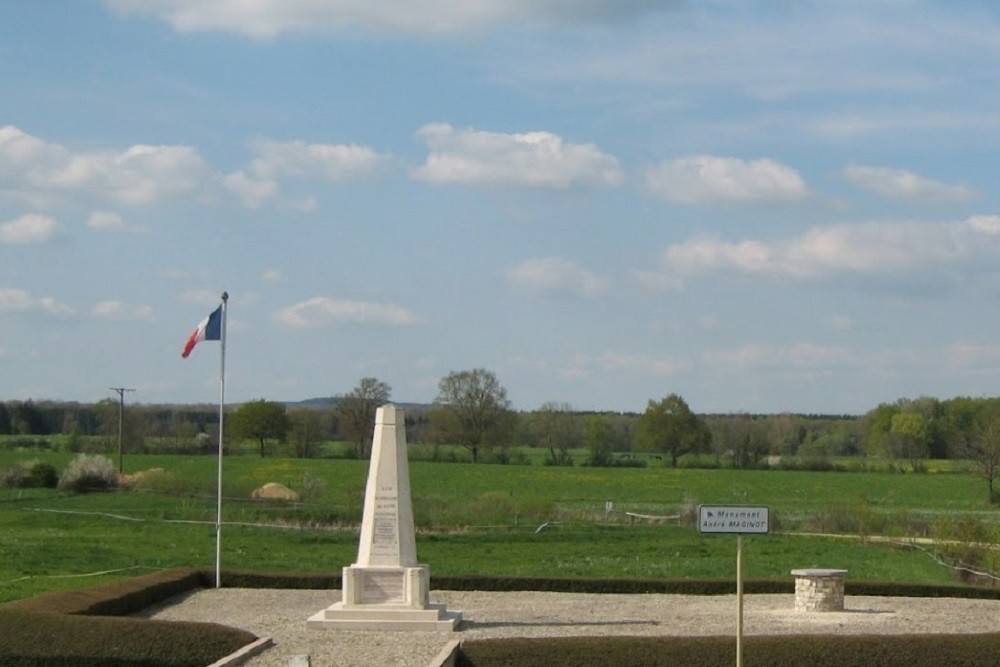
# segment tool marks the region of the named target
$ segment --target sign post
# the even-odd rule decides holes
[[[737,612],[736,667],[743,667],[743,637],[744,633],[743,618],[743,534],[765,534],[769,532],[769,509],[765,506],[730,506],[700,505],[698,516],[699,533],[737,534],[737,560],[736,565],[737,587]]]

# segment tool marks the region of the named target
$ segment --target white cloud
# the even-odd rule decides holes
[[[507,280],[522,288],[542,293],[566,293],[586,297],[597,297],[606,290],[607,282],[595,274],[580,267],[574,262],[557,256],[525,260],[510,268],[506,273]]]
[[[941,131],[952,132],[967,130],[980,132],[994,130],[1000,123],[1000,119],[993,113],[970,113],[964,110],[930,111],[922,110],[904,111],[890,109],[882,111],[876,110],[863,113],[839,113],[827,115],[817,114],[804,121],[805,128],[822,138],[834,141],[854,140],[872,135],[886,135],[909,132],[918,136],[933,134]]]
[[[68,305],[57,301],[51,297],[42,297],[38,299],[38,304],[41,309],[50,314],[61,316],[68,316],[76,313],[75,309]]]
[[[243,171],[238,171],[225,175],[222,179],[223,188],[233,194],[246,208],[256,209],[260,207],[262,203],[275,197],[278,191],[278,185],[273,179],[256,177]]]
[[[851,317],[844,315],[834,315],[829,317],[827,321],[828,325],[832,328],[839,331],[846,331],[854,328],[854,321]]]
[[[688,368],[689,364],[684,361],[680,361],[672,357],[646,354],[624,354],[608,352],[595,358],[595,362],[603,369],[617,371],[623,371],[658,376],[670,376]]]
[[[34,300],[29,292],[23,289],[11,288],[0,288],[0,311],[21,311],[30,310],[34,304]]]
[[[152,321],[154,317],[153,309],[149,306],[144,304],[136,305],[130,305],[118,300],[106,300],[100,302],[93,307],[91,311],[92,316],[99,319],[105,319],[115,321]]]
[[[114,201],[129,205],[147,204],[173,196],[189,195],[198,192],[208,175],[207,169],[196,149],[185,146],[163,146],[135,145],[121,152],[106,151],[73,155],[64,163],[54,169],[29,176],[29,183],[41,188],[102,193]]]
[[[281,33],[345,30],[361,28],[377,31],[394,31],[424,33],[448,33],[485,30],[498,25],[516,25],[531,26],[540,23],[558,23],[611,20],[662,5],[651,0],[621,0],[611,3],[601,0],[467,0],[460,2],[448,0],[339,0],[327,2],[312,0],[256,0],[252,2],[204,2],[200,0],[104,0],[108,7],[122,14],[150,15],[165,21],[179,32],[226,30],[260,38],[272,38]]]
[[[102,231],[120,231],[124,229],[123,221],[120,215],[114,212],[108,211],[93,211],[88,218],[88,227],[95,230]]]
[[[22,131],[15,126],[7,125],[0,128],[0,178],[6,178],[15,173],[21,172],[36,165],[43,165],[61,162],[65,160],[67,152],[64,148],[47,143]]]
[[[653,271],[636,269],[631,272],[633,278],[641,285],[648,289],[656,291],[681,291],[684,287],[684,281],[676,275],[671,275],[662,271]]]
[[[277,197],[280,177],[291,177],[299,179],[319,179],[334,183],[341,183],[372,178],[384,174],[394,162],[392,156],[380,153],[368,147],[356,145],[309,143],[298,141],[281,142],[270,140],[259,140],[254,146],[255,157],[244,169],[228,174],[221,179],[223,187],[235,195],[247,208],[258,208],[263,202]],[[294,209],[306,211],[315,209],[315,198],[307,198],[301,201],[291,203]]]
[[[841,347],[818,345],[810,343],[799,343],[785,347],[753,343],[735,349],[709,351],[704,354],[705,361],[713,365],[744,368],[776,367],[813,368],[850,365],[854,364],[854,357],[849,351]]]
[[[700,238],[668,247],[664,253],[664,264],[667,271],[685,274],[719,271],[735,271],[744,273],[801,278],[818,278],[836,273],[881,274],[905,272],[933,265],[952,265],[975,257],[996,258],[1000,253],[1000,218],[992,216],[974,216],[964,221],[948,223],[868,223],[814,227],[798,237],[773,241],[748,240],[729,242],[707,238]]]
[[[430,152],[424,165],[414,171],[415,178],[436,183],[460,183],[565,188],[577,186],[617,185],[622,181],[623,175],[616,158],[602,152],[593,144],[576,144],[564,142],[559,136],[546,132],[533,132],[514,134],[471,130],[458,130],[445,123],[423,125],[417,135],[429,145]]]
[[[287,279],[285,275],[280,269],[271,269],[267,269],[262,273],[261,278],[265,283],[272,284],[284,283]]]
[[[964,225],[968,227],[971,232],[988,236],[1000,235],[1000,216],[979,215],[972,216],[965,221]]]
[[[0,127],[0,191],[7,189],[24,198],[35,200],[54,193],[85,195],[128,205],[144,205],[172,197],[199,194],[210,175],[204,161],[194,148],[186,146],[155,146],[138,144],[121,151],[108,150],[74,153],[62,146],[45,142],[12,126]]]
[[[60,226],[51,217],[35,214],[26,214],[16,219],[0,224],[0,244],[40,244],[50,242],[57,234]]]
[[[36,298],[29,291],[17,288],[0,288],[0,311],[23,312],[39,310],[55,315],[62,316],[71,315],[75,313],[74,309],[67,305],[59,302],[51,297]]]
[[[616,352],[608,352],[598,355],[576,355],[558,372],[566,380],[578,380],[590,376],[595,372],[605,373],[609,372],[630,374],[642,376],[669,377],[690,369],[691,365],[689,361],[665,355],[643,354],[628,354]]]
[[[578,48],[567,48],[561,39],[526,48],[517,61],[518,72],[526,71],[551,89],[563,83],[568,94],[597,85],[613,86],[616,92],[631,85],[631,96],[618,95],[645,112],[669,106],[696,109],[704,123],[686,135],[700,142],[717,140],[731,118],[741,129],[741,137],[765,141],[761,129],[781,135],[803,131],[838,140],[868,132],[910,131],[926,142],[927,129],[973,129],[978,135],[997,127],[998,116],[988,106],[964,103],[963,92],[973,79],[953,72],[978,72],[986,58],[997,56],[998,42],[984,25],[993,26],[992,11],[919,11],[912,1],[793,3],[794,11],[761,11],[775,6],[767,2],[686,2],[664,20],[644,20],[632,28],[572,42]],[[784,106],[785,113],[758,114],[752,106],[762,101],[774,111]]]
[[[87,224],[90,229],[100,232],[117,233],[144,233],[148,231],[141,227],[128,225],[125,224],[122,218],[118,213],[111,211],[94,211],[88,217]]]
[[[978,193],[970,187],[945,183],[926,178],[911,172],[883,167],[849,165],[843,169],[843,176],[852,183],[862,188],[891,199],[924,202],[965,202],[975,199]]]
[[[976,369],[985,367],[996,368],[1000,363],[1000,345],[989,345],[965,343],[957,343],[948,347],[946,355],[950,364],[955,367]]]
[[[808,194],[808,190],[802,178],[796,170],[769,159],[761,159],[748,162],[735,158],[706,155],[695,155],[668,160],[647,168],[645,172],[646,187],[654,195],[667,201],[681,203],[752,203],[785,202],[804,199]]]
[[[276,315],[277,321],[289,327],[300,328],[319,326],[343,322],[377,324],[400,326],[410,325],[416,322],[416,316],[406,309],[393,304],[361,302],[323,297],[315,297],[280,310]]]
[[[370,177],[384,171],[393,161],[391,156],[379,153],[369,147],[356,145],[308,143],[297,141],[283,142],[264,140],[256,143],[255,150],[259,157],[251,165],[253,172],[263,177],[285,174],[302,177],[317,177],[335,183]]]

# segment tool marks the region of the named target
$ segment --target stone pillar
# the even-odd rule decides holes
[[[378,408],[366,490],[357,560],[353,565],[343,568],[342,600],[308,619],[309,626],[361,629],[416,630],[454,630],[461,619],[461,612],[447,612],[444,605],[429,602],[429,570],[417,562],[403,410],[391,405]]]

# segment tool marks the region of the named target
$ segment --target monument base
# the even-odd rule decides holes
[[[373,630],[451,631],[456,629],[462,618],[461,612],[448,612],[444,604],[429,602],[429,578],[427,567],[365,567],[354,565],[343,569],[343,600],[311,616],[306,623],[311,627],[332,627],[340,629]]]
[[[337,603],[307,619],[307,626],[315,628],[329,628],[345,630],[408,631],[437,631],[450,632],[456,630],[461,620],[461,612],[448,612],[443,604],[431,603],[427,609],[416,610],[407,608],[390,608],[384,605],[367,605],[364,609],[343,607],[343,603]]]

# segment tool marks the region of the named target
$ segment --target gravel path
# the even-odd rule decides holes
[[[249,667],[286,667],[295,656],[310,655],[312,667],[368,667],[379,665],[426,667],[448,641],[515,636],[527,637],[589,635],[732,635],[736,627],[736,596],[574,594],[531,592],[496,593],[482,592],[432,591],[431,599],[463,612],[464,623],[456,633],[376,632],[307,628],[306,618],[340,600],[339,590],[207,589],[179,598],[146,613],[150,618],[216,622],[250,631],[261,637],[273,637],[275,646],[245,663]],[[847,596],[844,612],[811,613],[795,612],[793,594],[781,595],[747,595],[744,599],[745,635],[810,633],[869,634],[972,633],[1000,631],[1000,600],[965,600],[942,598],[898,598]]]

